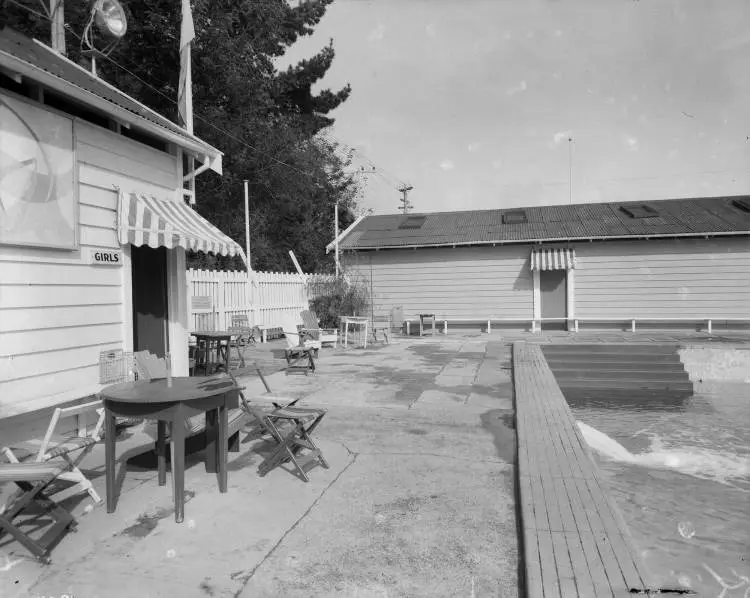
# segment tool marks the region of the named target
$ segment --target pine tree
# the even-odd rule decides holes
[[[291,6],[284,0],[193,0],[193,13],[196,35],[192,51],[193,98],[196,134],[224,152],[224,175],[202,174],[197,180],[198,211],[244,246],[244,179],[250,180],[251,244],[252,265],[255,270],[293,270],[287,251],[292,248],[305,271],[331,270],[333,258],[325,255],[325,246],[332,238],[334,204],[340,202],[342,228],[353,222],[357,181],[345,172],[350,158],[325,136],[325,129],[334,123],[330,113],[350,97],[350,87],[312,92],[331,66],[335,56],[332,41],[313,56],[279,73],[273,62],[301,37],[312,33],[333,0],[316,0]],[[128,33],[108,58],[97,57],[97,75],[164,115],[175,120],[179,67],[180,2],[173,0],[131,0],[127,3]],[[65,3],[68,58],[86,65],[90,59],[75,34],[81,34],[89,15],[87,2]],[[49,40],[49,22],[5,1],[0,0],[0,10],[9,26],[45,42]],[[196,253],[188,258],[194,267],[239,267],[239,261]]]

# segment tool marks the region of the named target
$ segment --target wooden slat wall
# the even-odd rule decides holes
[[[696,317],[750,317],[750,238],[715,238],[688,240],[658,240],[629,242],[576,244],[575,294],[576,314],[580,318],[633,317]]]
[[[53,400],[79,389],[88,389],[98,384],[98,357],[101,350],[123,347],[123,295],[126,284],[123,267],[92,266],[83,262],[87,248],[120,249],[116,233],[117,194],[113,185],[119,185],[124,191],[137,190],[170,197],[177,180],[176,158],[82,121],[75,121],[78,160],[80,221],[80,251],[64,251],[0,246],[0,417],[22,412],[29,406],[39,407],[49,395]]]
[[[487,247],[444,248],[409,250],[388,250],[345,255],[344,259],[349,268],[364,284],[372,286],[375,316],[388,316],[393,307],[402,305],[405,317],[413,317],[419,313],[435,313],[439,318],[456,319],[499,317],[531,318],[533,314],[533,285],[528,263],[530,247]]]

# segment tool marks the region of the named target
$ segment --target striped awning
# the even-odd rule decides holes
[[[533,248],[531,254],[531,270],[569,270],[575,268],[575,250],[571,248]]]
[[[120,243],[141,246],[174,248],[179,247],[190,250],[231,256],[240,255],[246,263],[243,248],[183,202],[161,199],[143,193],[120,193],[118,216],[118,234]]]

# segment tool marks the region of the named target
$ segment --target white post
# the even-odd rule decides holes
[[[64,0],[50,0],[49,5],[50,14],[52,18],[51,23],[51,45],[54,50],[64,56],[66,52],[64,20]]]
[[[637,320],[633,319],[631,321],[631,332],[634,333],[636,332],[636,321]]]
[[[251,270],[250,236],[249,209],[249,184],[248,180],[244,180],[244,197],[245,219],[245,242],[246,248],[247,268],[248,274]]]
[[[566,283],[567,291],[566,297],[567,325],[568,330],[570,330],[571,320],[575,318],[575,269],[568,269],[566,272],[567,285]]]
[[[536,323],[541,320],[541,300],[540,277],[540,273],[538,269],[534,269],[532,272],[533,282],[533,310],[532,329],[532,333],[536,333]]]
[[[218,280],[218,287],[217,292],[218,298],[217,315],[218,319],[217,326],[218,330],[226,330],[226,306],[225,283],[224,277],[222,275]]]
[[[339,273],[339,243],[338,239],[339,237],[339,226],[338,205],[338,201],[336,201],[335,206],[335,221],[334,225],[335,245],[335,266],[336,276],[338,279]]]
[[[708,319],[707,324],[708,334],[712,334],[712,320],[710,319]]]

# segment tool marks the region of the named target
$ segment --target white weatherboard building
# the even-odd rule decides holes
[[[371,289],[374,316],[387,316],[393,308],[401,308],[405,319],[415,321],[421,313],[434,314],[443,326],[471,325],[576,330],[581,328],[630,329],[638,327],[715,330],[747,329],[750,322],[750,196],[637,201],[400,215],[366,216],[340,234],[338,244],[342,263]]]
[[[158,354],[171,353],[174,375],[188,375],[188,317],[185,249],[244,255],[242,248],[196,213],[185,201],[186,180],[208,169],[221,174],[222,153],[42,44],[5,28],[0,31],[0,419],[31,412],[90,396],[100,390],[99,357],[102,350],[150,350]],[[182,169],[189,155],[200,165],[192,174]]]

